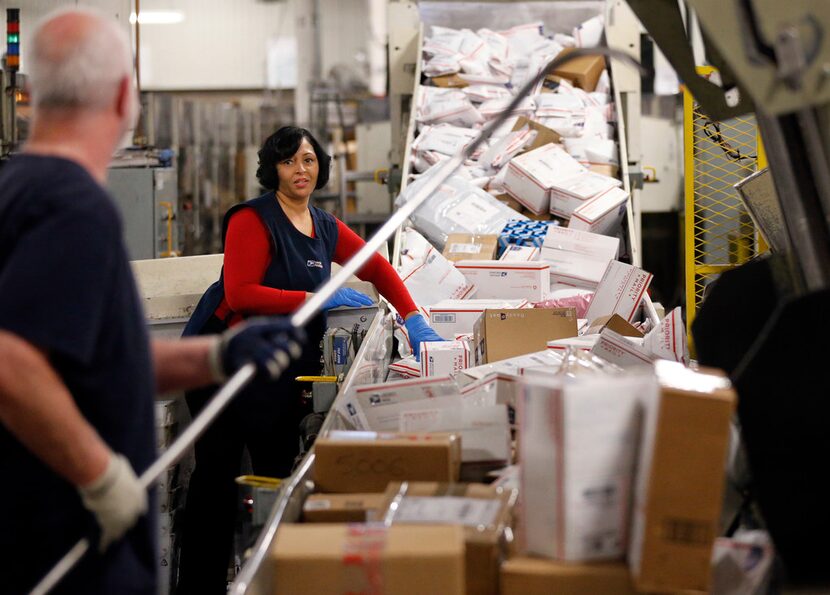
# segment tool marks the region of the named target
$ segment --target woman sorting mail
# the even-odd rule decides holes
[[[229,209],[223,221],[224,267],[219,279],[203,295],[183,334],[189,335],[218,333],[249,316],[287,314],[297,310],[330,276],[332,262],[346,263],[365,243],[336,217],[309,204],[312,192],[327,185],[331,159],[308,130],[296,127],[283,127],[270,136],[259,151],[258,179],[267,193]],[[238,397],[198,441],[195,448],[196,463],[187,494],[178,593],[225,593],[226,571],[231,553],[237,503],[235,477],[239,475],[242,452],[247,445],[255,474],[281,478],[289,475],[299,450],[299,422],[307,412],[295,377],[320,374],[320,343],[327,328],[325,311],[306,326],[308,340],[303,355],[288,368],[277,382],[256,382]],[[393,267],[378,253],[358,273],[358,278],[372,283],[404,319],[413,350],[417,352],[421,342],[442,340],[428,325]],[[340,288],[324,306],[324,311],[341,306],[359,307],[373,304],[370,297],[351,288]],[[192,414],[197,415],[217,389],[213,387],[188,394],[187,402]]]

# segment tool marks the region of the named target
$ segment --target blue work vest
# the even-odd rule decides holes
[[[231,217],[240,209],[253,208],[269,232],[272,242],[271,259],[261,284],[272,288],[312,292],[316,291],[331,275],[331,264],[338,238],[337,222],[333,216],[313,206],[309,207],[313,222],[315,238],[311,238],[299,231],[288,218],[279,204],[272,190],[259,197],[237,205],[228,210],[224,218],[222,236],[224,242]],[[189,336],[203,334],[206,325],[224,300],[223,272],[219,280],[210,286],[200,300],[182,335]],[[307,374],[318,374],[320,366],[320,342],[326,329],[326,317],[322,312],[306,326],[308,342],[301,359],[294,368],[299,368],[298,373]],[[211,327],[215,333],[217,320],[213,320]],[[291,370],[283,375],[290,378]],[[226,327],[226,320],[219,321]]]

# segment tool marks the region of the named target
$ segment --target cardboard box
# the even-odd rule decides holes
[[[520,546],[524,552],[560,560],[583,561],[618,559],[624,555],[627,544],[631,495],[643,407],[641,401],[643,393],[657,394],[657,384],[652,374],[644,374],[606,376],[596,375],[533,381],[526,384],[519,401],[520,499],[522,512],[519,521]]]
[[[592,56],[584,56],[568,61],[551,73],[554,75],[569,80],[576,86],[588,92],[592,92],[596,89],[597,83],[605,68],[605,61],[604,56]],[[565,48],[562,53],[568,53],[573,50],[569,48]]]
[[[599,334],[604,330],[609,329],[625,337],[643,338],[644,334],[624,319],[618,314],[614,314],[609,316],[601,316],[591,322],[585,334]]]
[[[509,244],[499,259],[500,261],[519,262],[531,262],[538,261],[540,256],[540,248],[533,246],[524,246]]]
[[[497,595],[499,582],[499,564],[503,554],[504,530],[510,526],[512,505],[515,498],[515,492],[481,484],[446,484],[409,482],[391,484],[385,493],[386,499],[381,518],[392,526],[407,524],[447,524],[459,525],[464,527],[466,559],[466,595]]]
[[[635,490],[635,502],[628,559],[638,589],[653,592],[675,592],[685,590],[709,591],[711,554],[714,541],[719,533],[719,522],[723,497],[724,476],[731,421],[737,398],[728,379],[718,371],[709,370],[693,371],[678,363],[659,360],[654,367],[661,390],[656,401],[647,411]]]
[[[586,170],[573,176],[562,180],[550,189],[550,213],[566,219],[571,218],[574,212],[584,207],[587,202],[607,192],[621,184],[620,180]]]
[[[548,229],[541,251],[541,261],[550,263],[551,284],[560,284],[595,289],[602,278],[610,262],[615,259],[619,248],[619,238],[553,226]]]
[[[510,161],[504,180],[504,186],[508,193],[525,207],[534,213],[539,214],[546,212],[549,208],[550,202],[549,189],[559,181],[578,174],[587,170],[567,153],[560,145],[548,144],[518,156]]]
[[[461,457],[461,441],[456,434],[405,434],[397,433],[383,434],[372,432],[335,432],[317,439],[314,446],[315,450],[314,481],[318,491],[336,493],[383,492],[390,481],[435,481],[452,482],[458,480]]]
[[[592,321],[601,316],[608,316],[616,313],[628,322],[632,321],[652,280],[651,274],[637,267],[614,260],[610,262],[599,284],[586,313],[586,318]]]
[[[454,374],[470,367],[472,363],[471,350],[469,344],[465,341],[454,341],[430,342],[422,342],[421,347],[421,377],[444,376]]]
[[[547,127],[524,116],[519,116],[517,121],[512,130],[517,131],[526,128],[531,130],[535,130],[537,134],[533,142],[526,148],[524,152],[528,152],[552,143],[557,144],[561,142],[562,138],[557,132]]]
[[[460,436],[462,448],[461,455],[462,463],[494,463],[503,465],[511,460],[511,431],[507,406],[502,404],[483,405],[465,396],[460,404],[450,408],[431,408],[428,401],[421,402],[424,408],[405,411],[400,414],[400,431],[405,432],[450,432]]]
[[[619,178],[619,166],[610,164],[589,163],[587,166],[590,171],[602,174],[610,177]]]
[[[455,262],[466,260],[484,260],[495,259],[498,247],[498,235],[450,234],[443,250],[443,256],[450,261]]]
[[[634,595],[636,592],[633,587],[629,571],[623,562],[597,563],[569,563],[526,557],[515,557],[504,562],[501,569],[501,595],[584,595],[588,594],[605,595]]]
[[[610,329],[605,329],[599,334],[599,338],[591,350],[591,353],[623,368],[628,368],[636,366],[651,366],[654,358],[642,345],[642,339],[639,339],[640,343],[635,343],[636,339],[629,339]]]
[[[444,75],[432,77],[431,80],[435,86],[443,88],[463,88],[469,86],[469,83],[456,74],[452,74],[448,75]]]
[[[383,504],[384,496],[377,493],[353,493],[351,494],[311,494],[306,498],[303,508],[303,523],[363,523],[374,520]]]
[[[509,262],[494,260],[467,260],[456,263],[456,267],[467,279],[468,283],[477,287],[477,297],[483,299],[522,299],[530,301],[541,301],[550,292],[550,266],[544,262]]]
[[[498,300],[473,299],[469,300],[443,300],[429,307],[430,326],[444,339],[453,340],[457,336],[463,334],[472,334],[475,322],[486,309],[509,308],[521,308],[527,306],[527,300]]]
[[[441,525],[404,525],[384,527],[378,525],[314,524],[286,524],[280,526],[270,557],[273,570],[273,593],[281,595],[342,595],[346,593],[384,592],[399,595],[421,595],[425,593],[440,593],[450,595],[463,595],[465,591],[464,534],[461,527]]]
[[[477,365],[486,364],[546,349],[548,341],[575,336],[577,332],[576,311],[572,308],[553,309],[486,310],[476,323],[474,331],[475,358]]]
[[[619,188],[613,188],[606,192],[585,202],[579,207],[573,211],[568,227],[572,229],[589,231],[593,233],[608,235],[615,235],[620,228],[625,215],[628,198],[628,193]]]

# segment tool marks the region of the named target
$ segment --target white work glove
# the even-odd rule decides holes
[[[112,453],[106,469],[102,475],[90,484],[79,488],[84,506],[93,513],[101,529],[98,551],[103,552],[114,542],[121,538],[147,510],[147,492],[140,484],[129,462],[123,455]]]

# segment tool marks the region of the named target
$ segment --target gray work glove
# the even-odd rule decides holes
[[[107,467],[103,474],[90,484],[79,488],[84,506],[95,516],[101,531],[98,550],[103,553],[111,544],[119,539],[130,529],[147,510],[147,493],[145,488],[141,486],[129,462],[123,455],[112,453]]]

